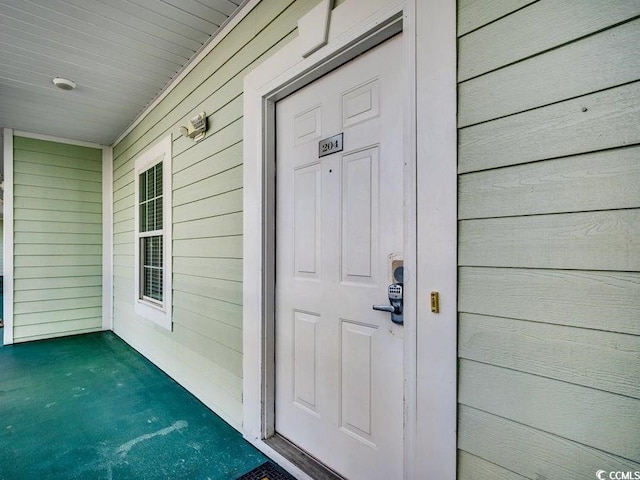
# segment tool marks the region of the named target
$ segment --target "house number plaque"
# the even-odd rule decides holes
[[[319,157],[323,157],[343,150],[343,133],[338,134],[319,141]]]

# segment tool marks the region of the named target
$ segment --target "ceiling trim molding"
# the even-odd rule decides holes
[[[102,149],[106,146],[100,144],[59,137],[50,135],[28,132],[24,131],[14,130],[13,133],[14,136],[22,137],[54,142],[74,145],[99,149]]]
[[[192,70],[236,27],[238,23],[242,20],[259,4],[261,0],[246,0],[241,5],[237,13],[227,19],[220,28],[185,65],[163,90],[162,89],[158,95],[153,101],[117,138],[112,144],[113,147],[120,142],[153,110],[182,80]]]

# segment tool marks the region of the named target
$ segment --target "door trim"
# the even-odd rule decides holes
[[[455,268],[455,168],[456,148],[455,127],[455,2],[443,0],[420,0],[420,6],[434,12],[442,8],[449,23],[432,33],[425,28],[423,42],[431,42],[429,49],[437,61],[443,56],[436,53],[443,46],[447,56],[445,64],[436,66],[454,75],[437,75],[428,87],[433,88],[420,98],[418,91],[419,72],[432,75],[433,65],[428,68],[418,58],[416,0],[347,0],[330,12],[330,26],[326,46],[303,58],[308,49],[303,32],[244,78],[244,140],[243,301],[243,436],[299,478],[309,478],[306,474],[269,446],[264,440],[275,434],[274,316],[275,296],[275,103],[276,102],[403,30],[404,80],[405,84],[403,145],[405,161],[405,192],[409,192],[409,207],[405,212],[405,262],[417,268],[405,288],[407,301],[405,305],[404,376],[405,383],[404,478],[416,478],[426,471],[416,451],[439,465],[427,468],[447,479],[455,478],[456,331]],[[446,170],[448,187],[453,182],[454,198],[446,197],[447,213],[453,208],[453,218],[446,223],[447,233],[440,238],[453,243],[453,258],[439,259],[447,271],[448,286],[423,282],[420,276],[421,267],[431,255],[418,256],[420,224],[433,225],[440,214],[438,209],[426,209],[423,214],[415,181],[422,175],[417,128],[421,108],[431,116],[435,110],[444,118],[447,129],[455,132],[453,137],[439,138],[440,130],[425,140],[433,142],[428,160],[453,162],[453,169]],[[418,338],[427,338],[433,321],[446,322],[447,343],[437,350],[447,357],[427,368],[428,392],[439,391],[439,401],[431,404],[443,407],[441,411],[429,412],[424,418],[439,418],[435,425],[421,424],[418,406],[421,384],[418,370],[419,350],[431,347],[428,341],[422,346]],[[428,298],[427,288],[438,289],[447,302],[439,317],[423,319],[417,315]],[[317,11],[332,2],[323,2],[308,14],[317,15]],[[439,95],[439,87],[454,95]]]

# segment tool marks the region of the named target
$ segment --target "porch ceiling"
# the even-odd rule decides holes
[[[0,126],[20,130],[109,145],[114,141],[169,83],[183,67],[237,10],[243,0],[0,0]],[[72,91],[59,90],[52,82],[53,77],[64,77],[76,83],[78,87]]]

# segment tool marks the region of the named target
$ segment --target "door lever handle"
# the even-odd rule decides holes
[[[372,306],[373,310],[381,311],[390,313],[394,313],[396,312],[396,308],[390,305],[374,305]]]

